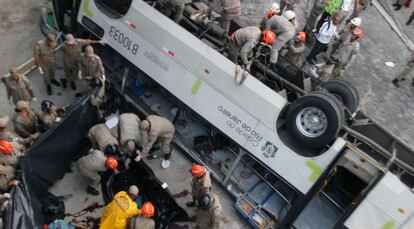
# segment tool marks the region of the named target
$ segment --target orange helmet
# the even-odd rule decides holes
[[[268,13],[266,14],[268,19],[269,19],[277,13],[277,12],[272,9],[270,9],[266,12]]]
[[[352,33],[353,35],[359,37],[357,38],[361,38],[364,34],[363,30],[360,28],[355,28]]]
[[[276,39],[276,35],[273,31],[269,30],[265,30],[263,33],[262,41],[268,44],[272,44]]]
[[[141,211],[141,215],[149,218],[154,216],[155,210],[155,209],[152,203],[150,202],[145,202],[142,206]]]
[[[296,36],[297,39],[301,42],[305,42],[307,38],[307,36],[305,32],[298,32]]]
[[[118,165],[118,164],[117,160],[113,157],[111,157],[111,156],[107,158],[105,164],[106,167],[113,170],[117,169]]]
[[[10,143],[10,142],[4,140],[0,140],[0,152],[4,154],[11,154],[13,150],[13,146]]]
[[[200,165],[192,165],[190,172],[191,172],[192,176],[198,178],[203,176],[206,172],[204,166]]]

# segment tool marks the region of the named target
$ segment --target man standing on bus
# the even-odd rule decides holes
[[[143,135],[143,153],[149,153],[155,142],[158,141],[160,145],[161,152],[164,154],[164,158],[162,161],[161,166],[164,168],[168,168],[170,164],[171,153],[172,149],[170,145],[173,138],[175,132],[175,128],[173,124],[167,119],[163,117],[155,115],[149,115],[146,119],[140,122],[140,129]],[[150,157],[155,158],[156,156],[152,154]]]
[[[74,38],[73,34],[66,34],[65,39],[66,37],[65,44],[63,47],[63,66],[65,74],[65,79],[61,79],[62,84],[63,88],[67,88],[67,83],[70,82],[71,88],[76,91],[76,85],[75,81],[77,81],[80,62],[80,59],[82,51],[82,47],[85,45],[96,44],[101,42],[97,40],[83,39]]]
[[[56,72],[55,59],[56,38],[53,33],[49,33],[46,39],[38,42],[35,48],[34,53],[34,58],[35,64],[39,69],[40,72],[43,77],[47,90],[47,94],[50,95],[52,94],[51,83],[56,86],[60,86],[60,84],[55,78],[55,70]]]

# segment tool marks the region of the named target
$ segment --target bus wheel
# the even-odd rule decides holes
[[[352,115],[354,113],[358,110],[359,100],[359,95],[358,91],[355,86],[351,83],[345,80],[341,79],[334,79],[325,82],[320,86],[324,89],[337,97],[346,108],[348,108]]]
[[[290,105],[287,114],[287,127],[290,134],[295,140],[307,148],[320,148],[332,142],[336,139],[337,135],[343,124],[344,120],[344,110],[340,102],[336,97],[328,92],[322,91],[314,91],[300,98]]]

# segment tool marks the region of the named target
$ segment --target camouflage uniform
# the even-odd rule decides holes
[[[198,208],[196,211],[196,225],[197,225],[199,229],[220,229],[221,217],[223,213],[222,207],[220,203],[219,199],[215,194],[211,194],[213,195],[215,200],[213,205],[210,209],[206,210],[202,210]]]
[[[155,229],[155,222],[153,219],[139,215],[140,216],[137,216],[129,218],[127,226],[127,229]]]
[[[57,122],[58,115],[56,111],[54,110],[52,110],[52,112],[50,114],[46,112],[44,112],[41,114],[40,119],[44,127],[49,128],[55,123]]]
[[[280,11],[283,12],[285,7],[286,7],[286,10],[291,10],[293,11],[298,1],[299,0],[280,0]]]
[[[234,32],[230,38],[229,57],[233,62],[237,62],[237,57],[239,56],[243,64],[247,65],[249,61],[248,59],[253,56],[253,50],[256,46],[260,40],[262,32],[259,28],[255,27],[244,27]]]
[[[338,59],[333,70],[333,76],[336,77],[340,77],[342,76],[346,66],[348,64],[351,62],[354,56],[359,50],[359,42],[357,41],[350,42],[352,41],[347,40],[339,46],[337,50],[333,53]]]
[[[36,111],[34,109],[30,109],[28,116],[25,115],[21,112],[16,112],[16,113],[12,119],[14,124],[15,130],[15,132],[23,138],[27,138],[34,134],[38,132],[39,124],[39,120],[40,114]]]
[[[98,124],[92,127],[89,131],[88,136],[93,145],[98,147],[99,150],[104,151],[106,147],[110,144],[114,144],[119,145],[119,143],[117,139],[112,135],[108,127],[103,123],[102,124]]]
[[[7,192],[10,186],[9,185],[10,181],[11,181],[14,179],[15,175],[15,170],[12,166],[8,165],[0,164],[0,192],[2,193]]]
[[[295,28],[293,24],[284,17],[277,15],[273,15],[266,23],[266,30],[272,30],[277,36],[277,40],[273,43],[271,51],[270,63],[274,64],[275,63],[277,62],[279,50],[290,40],[295,37]]]
[[[100,58],[100,57],[93,53],[94,57],[90,61],[85,53],[82,53],[80,59],[80,69],[82,73],[82,78],[88,80],[92,79],[96,77],[100,77],[104,74],[104,70],[102,62]]]
[[[193,177],[191,185],[191,193],[194,202],[202,195],[210,192],[212,187],[210,175],[209,171],[206,170],[206,172],[204,176],[200,178]]]
[[[239,17],[241,13],[241,1],[239,0],[214,0],[212,6],[211,4],[210,9],[220,12],[218,9],[221,8],[221,16],[220,25],[227,33],[229,32],[230,24],[231,20],[233,20]]]
[[[80,63],[80,59],[82,52],[82,47],[86,45],[88,45],[92,43],[92,41],[88,39],[75,39],[75,44],[73,45],[68,45],[66,43],[63,47],[63,67],[65,74],[66,79],[69,81],[74,81],[78,78],[78,74]]]
[[[98,150],[91,149],[87,155],[80,158],[77,163],[78,169],[80,174],[88,179],[89,183],[89,186],[95,188],[99,185],[101,178],[99,174],[99,172],[101,172],[106,171],[107,167],[106,169],[105,163],[107,158],[102,151]]]
[[[182,19],[185,7],[185,0],[167,0],[164,7],[165,13],[165,15],[169,17],[177,23],[179,23],[181,20]]]
[[[131,140],[135,142],[135,147],[142,145],[143,140],[142,137],[139,127],[140,120],[138,116],[133,113],[124,113],[119,116],[119,135],[120,143],[127,152],[126,143]],[[134,153],[132,152],[128,152],[129,154]]]
[[[10,77],[2,79],[6,87],[7,93],[7,94],[11,96],[15,105],[19,100],[26,101],[30,101],[32,97],[31,93],[32,93],[33,89],[30,81],[26,76],[20,75],[20,80],[18,81],[17,82]]]
[[[51,80],[55,79],[55,73],[56,69],[55,62],[55,54],[56,42],[51,46],[50,47],[46,38],[45,40],[39,41],[36,46],[34,52],[35,60],[37,65],[42,68],[43,72],[43,77],[45,85],[49,85],[51,82]]]
[[[150,123],[150,129],[147,134],[148,134],[148,140],[144,142],[143,147],[144,149],[144,153],[148,153],[149,151],[157,140],[160,144],[161,151],[166,155],[166,154],[170,154],[171,152],[170,144],[173,138],[175,132],[175,128],[173,124],[167,119],[166,118],[154,115],[149,115],[146,120]]]
[[[302,42],[296,42],[295,40],[291,40],[288,42],[287,51],[285,57],[293,63],[297,65],[300,59],[300,57],[304,51],[305,49],[305,44]]]

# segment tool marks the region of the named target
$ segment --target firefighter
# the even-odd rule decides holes
[[[249,64],[249,59],[253,57],[253,50],[257,45],[260,41],[272,45],[276,38],[276,36],[273,31],[268,30],[263,32],[257,27],[245,27],[236,31],[232,34],[230,38],[229,57],[233,62],[237,63],[237,57],[239,56],[242,62],[245,66]]]
[[[89,138],[92,143],[93,147],[98,149],[105,153],[105,155],[116,156],[114,155],[119,155],[121,154],[121,150],[120,150],[118,141],[111,133],[109,129],[104,122],[100,124],[97,124],[91,128],[90,129],[88,135]]]
[[[14,179],[16,174],[15,175],[16,171],[15,168],[13,166],[2,164],[0,164],[0,192],[3,193],[9,191],[10,187],[13,186],[17,186],[20,182]]]
[[[3,81],[6,87],[7,96],[8,100],[12,99],[14,104],[21,100],[24,101],[36,101],[36,99],[35,94],[30,81],[27,77],[17,72],[17,69],[14,67],[9,70],[11,76],[7,78],[3,78]]]
[[[361,28],[357,28],[352,32],[352,36],[338,47],[338,49],[332,54],[336,56],[337,62],[336,60],[335,66],[333,70],[333,76],[336,77],[341,77],[347,65],[351,62],[352,62],[353,58],[355,55],[359,50],[359,41],[362,37],[363,35],[363,31]]]
[[[55,105],[52,101],[48,100],[43,100],[41,103],[41,107],[42,113],[40,117],[41,122],[43,127],[45,130],[49,128],[55,123],[60,121],[59,113],[63,112],[64,110],[63,108],[59,108],[55,106]]]
[[[124,113],[119,116],[119,138],[121,146],[124,150],[129,156],[138,156],[137,153],[139,146],[141,146],[143,141],[140,129],[139,128],[140,121],[141,121],[139,117],[133,113]]]
[[[287,48],[287,52],[285,56],[285,57],[293,63],[297,65],[298,65],[299,60],[305,49],[305,44],[307,36],[305,32],[298,32],[296,35],[295,39],[288,42]]]
[[[293,11],[286,11],[284,15],[284,16],[275,15],[270,18],[266,23],[266,30],[270,30],[274,31],[277,36],[277,40],[273,43],[271,51],[270,64],[274,64],[277,62],[279,50],[290,40],[295,36],[295,25],[294,27],[295,21],[295,15]]]
[[[164,168],[168,168],[170,165],[170,161],[172,148],[171,148],[170,144],[173,138],[175,132],[175,128],[173,124],[167,119],[163,117],[154,115],[149,115],[146,119],[140,122],[140,130],[144,133],[143,148],[143,153],[145,154],[149,153],[155,142],[158,141],[160,145],[161,152],[164,154],[164,158],[162,161],[161,166]],[[155,155],[150,155],[154,158],[155,158]]]
[[[21,148],[25,149],[30,143],[36,139],[39,135],[38,133],[30,136],[31,137],[24,138],[24,139],[19,136],[18,136],[10,131],[9,126],[10,117],[6,115],[2,116],[0,116],[0,140],[6,140],[6,141],[19,143]]]
[[[411,56],[407,63],[405,67],[402,71],[397,77],[392,80],[392,82],[396,87],[400,87],[399,83],[400,81],[404,81],[409,74],[413,72],[412,71],[414,68],[414,51],[413,53],[412,51]],[[412,82],[412,86],[414,86],[414,78],[413,76]]]
[[[322,14],[324,11],[324,7],[326,4],[327,0],[315,0],[313,6],[311,10],[305,26],[304,30],[309,36],[311,33],[315,26],[315,24],[318,19]]]
[[[55,58],[56,38],[53,33],[49,33],[46,39],[39,41],[35,47],[34,54],[34,58],[35,64],[38,68],[43,77],[43,79],[47,89],[47,94],[50,95],[52,94],[51,84],[54,84],[56,86],[60,86],[60,84],[55,78],[56,67],[55,64]]]
[[[221,16],[220,25],[228,34],[230,27],[230,25],[231,21],[236,19],[240,16],[241,12],[241,1],[239,0],[214,0],[212,6],[210,6],[208,13],[207,11],[208,16],[213,10],[219,12],[218,8],[221,8]]]
[[[340,45],[346,41],[351,37],[353,32],[355,29],[360,27],[362,22],[361,18],[359,18],[357,17],[350,20],[345,29],[341,30],[338,34],[338,36],[339,37],[335,38],[333,45],[332,43],[332,48],[331,52],[335,52]]]
[[[91,89],[95,89],[95,93],[90,97],[90,101],[91,105],[98,107],[103,103],[105,94],[105,82],[106,78],[105,75],[102,75],[102,77],[95,78],[91,80],[88,81],[88,84]]]
[[[179,23],[181,20],[182,19],[185,7],[185,0],[160,0],[162,1],[158,1],[161,5],[163,8],[163,13],[168,17],[175,21],[177,23]]]
[[[63,67],[65,74],[65,79],[61,79],[62,85],[63,88],[67,88],[67,83],[70,82],[70,85],[73,90],[77,89],[76,83],[75,83],[78,77],[79,68],[80,64],[80,59],[82,51],[82,47],[86,45],[101,43],[97,40],[83,39],[76,38],[71,34],[66,34],[65,39],[66,37],[65,44],[63,47]]]
[[[0,140],[0,163],[3,164],[12,166],[16,168],[17,167],[19,162],[19,158],[24,154],[23,148],[19,147],[19,145],[15,143],[3,140]]]
[[[196,212],[196,227],[199,229],[220,229],[221,217],[223,213],[222,207],[220,203],[219,199],[215,194],[209,193],[203,195],[199,197]]]
[[[18,101],[16,105],[16,109],[15,110],[16,112],[12,119],[14,124],[15,130],[15,132],[23,138],[27,138],[30,137],[38,132],[40,120],[40,113],[31,108],[29,103],[25,101]]]
[[[88,179],[88,186],[86,190],[89,194],[96,196],[99,195],[99,191],[96,189],[100,183],[101,179],[99,172],[103,172],[109,169],[116,170],[118,166],[117,160],[113,157],[106,157],[102,151],[94,149],[90,149],[87,155],[80,158],[77,162],[77,167],[80,174]]]
[[[266,23],[271,17],[275,15],[279,15],[280,13],[280,8],[279,4],[275,2],[276,3],[272,3],[272,4],[268,9],[265,14],[262,18],[259,24],[259,27],[261,31],[265,30],[266,24]]]
[[[185,203],[189,207],[194,207],[199,197],[205,194],[210,192],[212,187],[210,175],[209,171],[203,166],[201,165],[192,165],[190,172],[193,178],[192,179],[191,188],[191,193],[193,201]]]
[[[298,2],[298,0],[280,0],[280,9],[283,13],[285,6],[286,8],[286,10],[290,10],[293,11],[296,6],[296,5]]]
[[[104,75],[105,73],[103,65],[100,57],[95,54],[94,55],[94,50],[92,46],[88,45],[85,49],[85,53],[82,53],[80,59],[79,67],[80,71],[79,70],[78,74],[83,80],[95,82],[95,78],[100,78],[103,83],[104,79]],[[83,94],[82,93],[78,93],[74,96],[78,97]],[[82,92],[85,93],[86,91]]]
[[[127,223],[128,219],[139,214],[139,211],[136,204],[134,203],[125,191],[121,191],[116,194],[111,202],[104,208],[100,223],[100,229],[124,229],[127,227]]]
[[[132,217],[128,220],[128,222],[127,229],[155,229],[155,221],[150,217],[153,217],[155,213],[155,209],[152,203],[150,202],[145,202],[142,207],[140,215]]]

